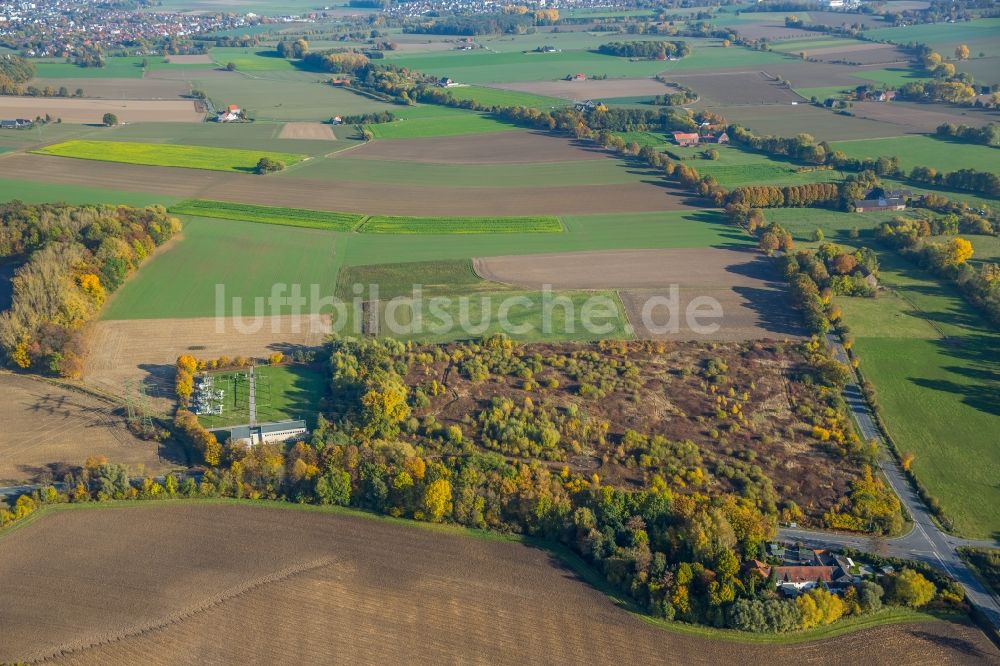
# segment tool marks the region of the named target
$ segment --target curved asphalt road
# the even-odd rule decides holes
[[[961,539],[947,534],[937,527],[925,505],[912,487],[896,460],[887,453],[887,449],[859,386],[856,373],[851,369],[852,381],[844,388],[844,397],[865,439],[878,441],[882,452],[878,465],[913,520],[913,529],[904,536],[884,540],[888,555],[926,562],[941,569],[964,586],[969,602],[985,615],[993,626],[1000,631],[1000,601],[969,569],[956,552],[959,546],[998,547],[996,542]],[[818,548],[841,546],[871,552],[876,544],[870,536],[831,532],[794,529],[780,529],[779,534],[782,538]],[[835,358],[851,368],[849,357],[839,339],[834,334],[827,334],[827,340]]]

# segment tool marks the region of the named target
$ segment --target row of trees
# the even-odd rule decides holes
[[[936,136],[943,138],[956,139],[962,141],[996,147],[1000,145],[1000,125],[991,122],[982,127],[978,127],[945,123],[936,128]]]
[[[47,204],[26,205],[16,201],[0,206],[0,256],[13,258],[21,263],[12,280],[13,292],[11,307],[0,315],[0,348],[7,363],[20,368],[75,377],[80,374],[86,347],[85,338],[88,323],[93,320],[109,293],[115,291],[150,253],[180,230],[182,224],[159,206],[140,209],[123,206],[74,206]]]
[[[949,228],[935,225],[928,221],[900,216],[878,227],[877,236],[901,253],[932,272],[953,282],[966,299],[981,310],[995,326],[1000,326],[1000,265],[990,262],[982,264],[978,271],[967,262],[975,252],[971,242],[958,236],[936,236],[933,232],[936,228],[948,234]]]

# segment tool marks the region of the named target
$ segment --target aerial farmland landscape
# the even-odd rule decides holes
[[[0,4],[0,614],[0,664],[656,663],[661,664],[1000,664],[1000,8],[991,0],[770,0],[703,3],[668,0],[340,0],[331,6],[304,0],[45,0]]]

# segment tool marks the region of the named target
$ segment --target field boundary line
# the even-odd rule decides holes
[[[328,566],[335,561],[333,557],[327,557],[277,571],[257,578],[229,589],[206,600],[156,620],[124,629],[119,632],[103,635],[95,639],[83,639],[79,642],[66,644],[28,657],[25,663],[43,663],[48,661],[136,638],[180,624],[235,599],[252,593],[268,585],[281,582],[306,573]]]

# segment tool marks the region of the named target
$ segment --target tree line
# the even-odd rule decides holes
[[[118,289],[143,260],[159,245],[170,239],[182,227],[178,219],[168,216],[164,207],[133,208],[126,206],[72,206],[60,204],[29,205],[15,201],[0,205],[0,257],[12,258],[21,263],[12,280],[13,292],[11,308],[0,314],[0,350],[6,363],[14,367],[67,377],[78,377],[82,370],[87,326],[96,316],[108,295]]]
[[[674,41],[658,40],[654,41],[647,40],[639,41],[609,42],[598,46],[597,53],[621,57],[651,59],[656,60],[664,60],[670,57],[683,58],[690,53],[690,49],[685,41]]]

